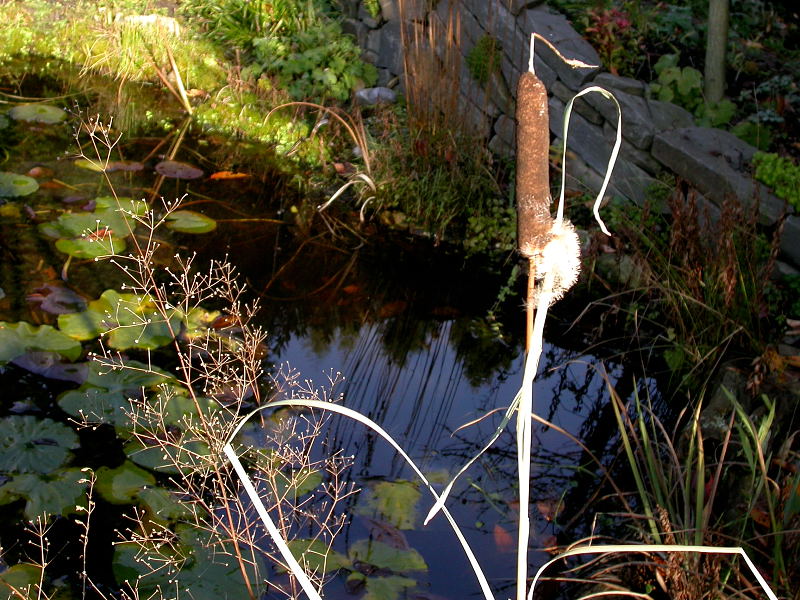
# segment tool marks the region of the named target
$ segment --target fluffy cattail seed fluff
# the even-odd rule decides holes
[[[547,91],[542,81],[530,70],[520,76],[517,91],[516,119],[517,123],[516,141],[517,145],[516,161],[516,191],[518,222],[518,244],[520,252],[526,257],[531,258],[540,253],[549,238],[552,222],[550,211],[549,160],[549,124]]]

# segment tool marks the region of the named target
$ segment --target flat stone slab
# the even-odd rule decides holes
[[[622,92],[637,96],[644,96],[646,87],[645,83],[641,81],[627,77],[617,76],[606,72],[598,74],[593,81],[594,84],[614,92]]]
[[[756,184],[749,175],[751,160],[757,149],[728,132],[711,128],[690,127],[661,132],[655,136],[652,148],[653,157],[718,204],[733,199],[747,205],[759,200],[761,222],[768,225],[774,224],[783,212],[784,203],[773,195],[763,186]]]

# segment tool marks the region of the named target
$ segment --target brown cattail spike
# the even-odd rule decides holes
[[[550,212],[549,159],[549,125],[547,92],[543,83],[531,70],[521,75],[518,83],[516,117],[517,122],[516,187],[518,222],[518,246],[521,253],[529,258],[537,255],[548,241],[553,222]]]

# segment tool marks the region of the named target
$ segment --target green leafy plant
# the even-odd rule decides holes
[[[691,67],[679,67],[679,54],[666,54],[661,57],[654,67],[658,80],[650,84],[650,91],[658,100],[679,104],[694,114],[702,123],[715,127],[728,123],[734,115],[736,107],[730,100],[726,99],[714,104],[707,104],[703,97],[703,78],[701,72]]]
[[[789,202],[796,210],[800,210],[800,167],[790,159],[773,153],[758,152],[754,155],[752,163],[755,169],[755,178],[772,188],[775,194]]]

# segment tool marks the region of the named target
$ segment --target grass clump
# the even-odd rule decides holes
[[[482,85],[486,85],[491,75],[499,70],[502,47],[499,41],[489,34],[485,34],[479,39],[468,53],[466,57],[466,63],[471,75]]]

